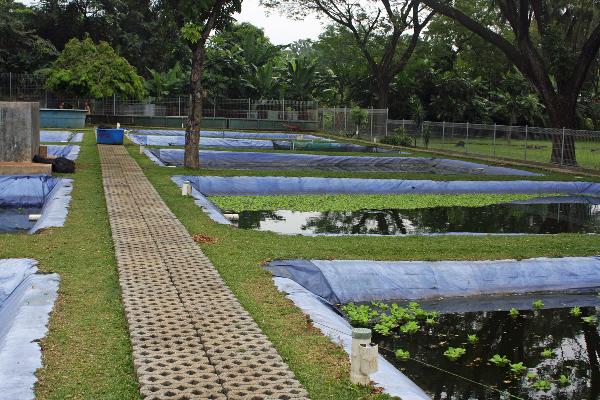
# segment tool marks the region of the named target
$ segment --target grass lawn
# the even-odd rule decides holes
[[[157,167],[144,155],[139,154],[137,145],[127,144],[130,154],[136,159],[167,204],[192,234],[201,233],[217,240],[215,244],[201,244],[203,249],[243,305],[251,314],[279,351],[314,399],[359,399],[368,396],[367,390],[351,386],[348,379],[348,357],[310,326],[305,315],[292,305],[274,286],[270,275],[260,267],[267,260],[296,258],[319,259],[425,260],[440,260],[449,259],[462,260],[524,258],[543,256],[553,257],[598,254],[600,247],[600,236],[569,234],[540,236],[473,237],[469,236],[415,237],[315,237],[285,236],[267,232],[241,230],[212,222],[194,203],[192,198],[181,196],[180,191],[170,179],[171,175],[284,175],[396,177],[411,178],[415,175],[399,174],[312,173],[298,171],[247,171],[189,170]],[[421,174],[419,179],[448,178]],[[454,176],[455,179],[469,179],[474,176]]]
[[[58,299],[51,317],[48,334],[42,343],[44,368],[38,372],[38,381],[36,393],[38,399],[138,399],[137,381],[133,369],[130,341],[122,307],[115,260],[104,198],[98,154],[92,131],[88,130],[85,135],[75,174],[67,176],[75,179],[71,205],[66,226],[45,231],[36,235],[18,234],[0,234],[0,258],[33,258],[39,261],[41,271],[59,273],[61,279]]]

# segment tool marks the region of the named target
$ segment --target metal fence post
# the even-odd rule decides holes
[[[562,167],[564,160],[564,156],[565,138],[565,127],[563,127],[562,132],[561,150],[561,160],[560,164]]]
[[[113,115],[116,115],[116,93],[113,93]]]
[[[497,129],[497,125],[498,124],[494,123],[493,138],[493,157],[496,158],[496,143]]]
[[[385,137],[389,136],[388,135],[388,130],[389,112],[389,108],[386,108],[385,126]]]
[[[285,99],[282,99],[282,118],[285,122]]]
[[[525,146],[524,159],[527,160],[528,142],[528,125],[526,125],[525,128]]]
[[[181,116],[181,96],[178,96],[178,116]]]
[[[373,142],[373,107],[371,107],[370,120],[370,130],[371,142]]]
[[[344,132],[347,133],[347,107],[345,104],[344,109]]]
[[[465,153],[468,153],[468,149],[469,133],[469,122],[467,122],[466,125],[466,132],[465,149]]]
[[[445,147],[445,121],[443,121],[442,124],[442,149],[446,148]]]

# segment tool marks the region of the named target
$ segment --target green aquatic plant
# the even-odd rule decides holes
[[[562,374],[561,374],[558,380],[559,385],[563,386],[567,386],[570,384],[570,380],[569,379],[566,375]]]
[[[397,359],[401,361],[405,361],[409,359],[410,357],[410,352],[402,349],[398,349],[395,351],[395,355]]]
[[[502,355],[496,354],[491,358],[488,361],[497,366],[505,366],[511,363],[510,362],[510,361],[506,356]]]
[[[448,349],[444,352],[444,356],[446,356],[449,360],[454,361],[456,361],[465,355],[466,351],[466,349],[460,347],[456,348],[452,347],[448,347]]]
[[[523,362],[518,362],[520,363],[512,363],[509,365],[510,367],[511,372],[515,374],[520,374],[524,373],[527,369],[528,368],[523,365]]]
[[[414,319],[414,317],[410,314],[406,308],[401,307],[396,304],[392,304],[390,308],[390,315],[394,316],[398,321],[408,321]]]
[[[431,326],[436,325],[438,322],[439,321],[435,318],[429,317],[425,320],[425,324]]]
[[[597,322],[597,317],[595,316],[587,316],[581,318],[583,322],[584,322],[591,325],[595,325]]]
[[[570,316],[571,315],[575,317],[579,317],[581,314],[582,313],[581,308],[576,306],[576,307],[571,308],[570,312]]]
[[[533,309],[538,310],[539,310],[544,308],[544,304],[542,300],[538,299],[532,303],[532,305]]]
[[[550,390],[551,388],[551,384],[549,381],[545,380],[539,380],[535,382],[532,385],[535,389],[544,391],[546,392]]]
[[[479,194],[475,195],[469,194],[425,194],[421,195],[411,194],[378,194],[374,195],[352,194],[337,194],[335,195],[309,195],[259,196],[215,196],[210,199],[219,207],[224,210],[239,212],[244,211],[271,211],[280,210],[303,211],[358,211],[366,209],[417,209],[437,207],[480,207],[490,205],[530,199],[538,197],[540,195],[514,194]]]
[[[545,358],[551,358],[555,357],[555,353],[554,350],[546,348],[541,352],[541,356]]]
[[[471,344],[476,344],[479,340],[479,339],[476,334],[468,334],[467,337],[468,342]]]
[[[405,324],[401,326],[400,327],[401,332],[407,334],[413,334],[419,331],[420,327],[420,325],[415,321],[410,321]]]
[[[373,328],[374,331],[384,336],[388,336],[392,333],[393,329],[398,326],[397,319],[393,316],[385,314],[381,314],[379,321]]]
[[[528,372],[526,376],[528,380],[532,380],[537,379],[538,375],[538,374],[532,371],[533,372]]]
[[[370,307],[366,305],[361,305],[357,306],[352,303],[350,303],[341,307],[342,311],[347,315],[349,320],[352,325],[362,326],[364,327],[369,326],[372,319],[378,315],[378,312],[374,310]]]
[[[509,310],[509,315],[513,318],[515,318],[519,316],[519,311],[515,308],[514,307]]]

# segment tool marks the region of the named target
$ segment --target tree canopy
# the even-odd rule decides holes
[[[57,59],[51,65],[46,82],[46,86],[54,91],[68,95],[86,97],[100,98],[112,96],[116,94],[140,98],[144,95],[143,80],[125,58],[119,56],[106,41],[95,44],[89,37],[81,41],[74,38],[67,43]]]

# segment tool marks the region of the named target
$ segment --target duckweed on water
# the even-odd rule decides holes
[[[212,201],[223,210],[238,212],[243,211],[274,211],[278,210],[303,211],[357,211],[367,209],[405,209],[403,210],[438,207],[481,207],[496,204],[527,200],[540,197],[543,195],[511,194],[469,194],[447,195],[427,195],[404,194],[398,195],[388,194],[366,195],[341,195],[311,195],[289,196],[223,196],[211,197]]]

